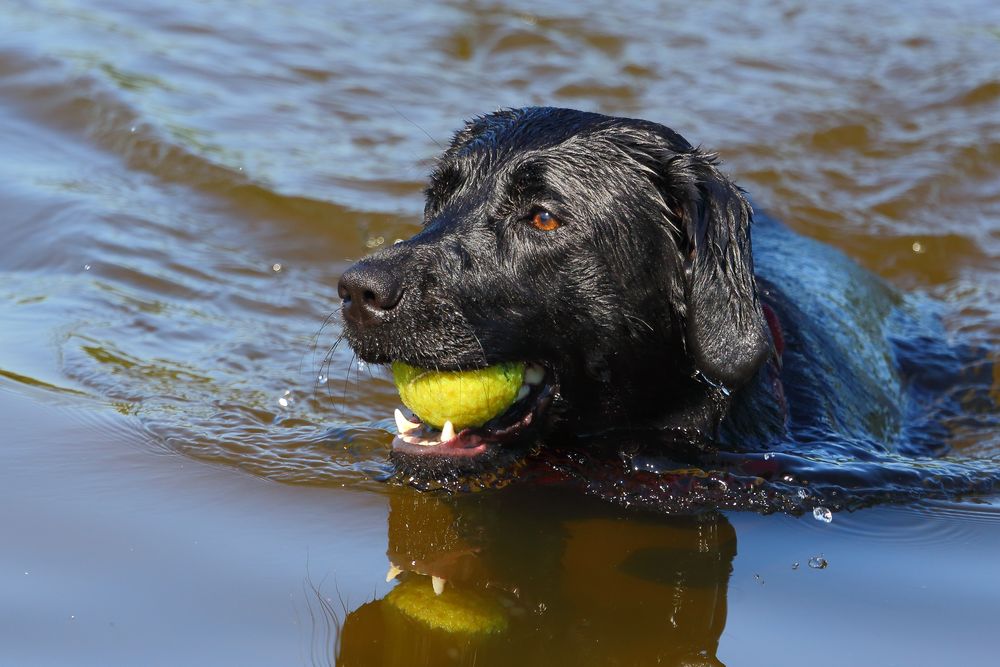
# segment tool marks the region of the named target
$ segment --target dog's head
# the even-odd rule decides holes
[[[654,123],[558,108],[526,108],[502,111],[473,120],[460,130],[440,159],[427,187],[423,229],[411,238],[364,258],[345,273],[339,286],[347,339],[362,360],[382,364],[397,360],[437,370],[482,367],[506,361],[524,361],[537,367],[529,395],[480,429],[468,429],[440,452],[465,453],[521,437],[530,426],[559,423],[577,432],[655,425],[711,431],[725,412],[728,394],[754,376],[772,347],[755,286],[749,232],[751,209],[742,192],[717,169],[715,157],[696,148],[670,129]]]

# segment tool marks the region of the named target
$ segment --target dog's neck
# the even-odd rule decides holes
[[[781,370],[785,339],[778,316],[770,306],[763,304],[764,317],[773,343],[773,352],[746,384],[733,390],[722,385],[695,368],[685,373],[673,368],[676,378],[664,387],[661,374],[652,366],[646,367],[643,372],[636,368],[618,370],[629,379],[629,383],[611,381],[609,385],[637,387],[634,393],[622,396],[617,404],[595,406],[587,410],[575,410],[576,414],[589,415],[563,425],[579,434],[594,435],[599,432],[654,429],[688,442],[717,443],[738,449],[762,449],[786,432],[787,408],[781,380]],[[637,413],[634,409],[637,404],[645,405],[645,413]],[[649,396],[656,396],[657,400],[650,402]]]

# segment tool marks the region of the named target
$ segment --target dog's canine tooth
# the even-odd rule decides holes
[[[388,583],[402,573],[402,569],[391,563],[387,572],[385,581]]]
[[[455,437],[455,430],[451,421],[450,420],[446,420],[441,430],[441,442],[447,442]]]
[[[544,380],[545,375],[544,370],[541,366],[535,365],[534,364],[528,366],[525,372],[524,379],[524,384],[533,385],[541,384]]]
[[[419,427],[421,425],[409,421],[397,407],[394,412],[395,421],[399,434],[403,435]]]
[[[522,385],[519,390],[516,396],[516,401],[519,401],[525,398],[530,392],[530,387],[527,385]]]
[[[441,595],[443,592],[445,587],[446,581],[445,579],[437,576],[432,576],[432,586],[434,591],[436,595]]]

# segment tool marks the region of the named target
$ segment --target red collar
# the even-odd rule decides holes
[[[784,338],[781,325],[776,313],[768,304],[762,302],[762,307],[765,318],[772,336],[775,351],[778,358],[779,365],[785,348]]]

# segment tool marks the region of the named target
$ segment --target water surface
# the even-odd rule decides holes
[[[654,119],[723,154],[728,171],[771,213],[801,233],[839,247],[909,296],[938,303],[948,339],[984,351],[969,367],[978,379],[995,364],[1000,333],[1000,12],[992,2],[946,4],[683,3],[441,3],[372,5],[30,1],[0,2],[0,227],[0,413],[4,423],[0,472],[0,663],[16,665],[115,664],[406,664],[547,664],[569,657],[575,664],[937,664],[997,660],[992,635],[1000,589],[992,564],[1000,539],[996,498],[925,502],[834,514],[832,521],[740,512],[667,518],[541,489],[445,497],[386,482],[390,414],[398,399],[385,374],[357,363],[337,339],[335,279],[356,257],[417,230],[424,178],[436,153],[464,118],[505,105],[558,104]],[[477,640],[432,632],[396,611],[387,595],[397,586],[428,586],[434,572],[450,580],[447,591],[484,594],[501,610],[503,631]],[[972,419],[953,422],[948,439],[955,457],[999,457],[996,375],[991,394]],[[386,584],[390,561],[410,571]]]

